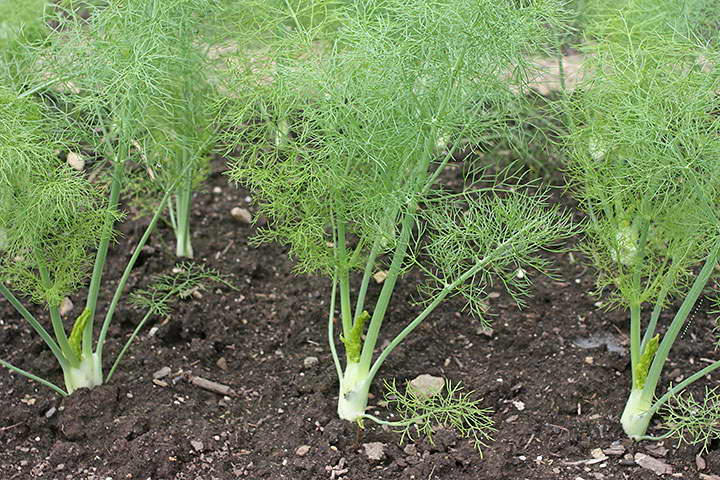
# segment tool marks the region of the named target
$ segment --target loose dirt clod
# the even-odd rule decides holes
[[[305,369],[309,369],[318,364],[319,361],[317,357],[311,356],[304,358],[303,364]]]
[[[385,444],[380,442],[372,442],[370,443],[364,443],[363,446],[364,447],[366,456],[371,460],[381,460],[385,454],[384,452]]]
[[[296,455],[302,457],[306,455],[310,450],[311,447],[308,445],[303,445],[299,447],[298,447],[295,452]]]

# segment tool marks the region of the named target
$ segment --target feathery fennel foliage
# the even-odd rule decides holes
[[[479,407],[480,400],[472,400],[473,392],[463,392],[462,384],[446,381],[443,391],[431,396],[423,395],[414,392],[406,386],[405,392],[399,391],[394,380],[390,382],[385,381],[385,391],[384,398],[389,407],[396,409],[401,418],[408,419],[403,426],[400,421],[397,426],[402,428],[398,431],[401,435],[401,444],[406,438],[413,442],[415,433],[424,436],[434,446],[433,435],[437,427],[441,427],[454,429],[462,438],[468,438],[478,451],[487,446],[487,442],[492,441],[491,433],[495,430],[491,416],[493,410]]]
[[[669,430],[663,437],[674,438],[679,445],[683,443],[701,446],[700,454],[706,453],[712,441],[720,438],[720,393],[718,387],[710,388],[706,386],[702,400],[697,400],[690,392],[680,392],[672,397],[662,408],[660,412],[662,416],[664,426]]]
[[[278,26],[291,22],[288,49],[283,49],[282,34],[274,35],[274,49],[249,64],[237,65],[240,95],[251,108],[239,108],[232,120],[232,139],[243,155],[233,166],[232,177],[257,192],[260,212],[269,218],[269,227],[261,230],[256,242],[277,241],[289,247],[298,272],[320,272],[333,280],[327,333],[340,381],[338,413],[341,418],[362,424],[371,383],[387,356],[450,295],[462,294],[475,314],[483,313],[487,285],[497,278],[521,292],[528,286],[515,281],[517,269],[543,265],[534,254],[570,232],[569,217],[548,204],[545,194],[531,195],[523,185],[469,186],[461,194],[448,193],[438,186],[441,173],[459,150],[491,132],[507,128],[508,109],[518,101],[513,89],[522,89],[529,69],[527,54],[543,48],[552,34],[546,25],[557,22],[562,13],[558,2],[427,1],[355,1],[332,13],[340,26],[321,41],[323,27],[309,28],[295,19],[295,13],[290,7],[272,17]],[[407,270],[420,267],[427,275],[423,311],[375,357],[375,350],[397,280]],[[347,356],[344,372],[336,352],[333,316],[336,302],[340,304],[342,336]],[[372,310],[366,311],[366,297],[373,272],[387,270],[380,295]],[[351,289],[350,272],[362,271],[360,283]],[[486,172],[486,181],[497,181]]]
[[[210,106],[214,93],[208,79],[209,64],[207,50],[212,45],[202,34],[207,32],[206,18],[215,14],[216,2],[212,0],[186,0],[171,2],[131,0],[127,2],[113,3],[94,9],[88,25],[75,18],[68,18],[62,32],[54,36],[53,60],[51,66],[56,77],[71,79],[69,88],[77,93],[71,100],[77,118],[90,120],[88,127],[100,125],[106,135],[89,141],[104,142],[107,135],[117,144],[116,153],[125,158],[133,153],[144,158],[142,163],[150,182],[148,190],[160,191],[158,198],[180,177],[168,207],[177,242],[176,254],[181,257],[192,257],[190,222],[192,193],[207,172],[207,150],[212,142]]]
[[[52,13],[51,2],[44,0],[26,0],[19,2],[15,0],[0,0],[0,75],[17,80],[23,79],[28,67],[28,57],[25,53],[25,45],[36,45],[43,42],[48,33],[46,23]]]
[[[653,399],[667,355],[720,256],[720,137],[720,118],[716,115],[720,74],[715,66],[720,58],[717,50],[684,34],[692,29],[685,15],[673,9],[677,2],[661,2],[663,6],[646,10],[638,8],[648,2],[631,1],[625,9],[607,14],[594,25],[595,41],[587,48],[594,54],[588,59],[590,78],[579,87],[572,105],[573,128],[568,138],[571,156],[570,172],[574,180],[576,196],[591,219],[584,249],[598,270],[598,287],[610,295],[608,306],[630,309],[632,389],[622,420],[626,433],[634,439],[643,439],[652,414],[682,388],[720,366],[718,361],[673,387],[657,401]],[[656,337],[660,314],[673,298],[685,298],[664,336]],[[642,305],[654,305],[642,331]],[[693,267],[705,265],[695,278]]]

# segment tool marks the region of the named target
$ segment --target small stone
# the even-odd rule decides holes
[[[705,469],[707,465],[705,460],[702,456],[698,455],[696,455],[695,459],[696,465],[698,470],[701,471]]]
[[[203,442],[195,440],[191,440],[190,443],[194,450],[198,452],[201,452],[204,448]]]
[[[68,165],[72,168],[78,171],[84,170],[85,166],[85,161],[81,154],[74,152],[69,152],[66,158]]]
[[[666,463],[648,455],[641,453],[636,453],[634,457],[634,461],[641,467],[653,471],[656,475],[672,474],[672,467]]]
[[[74,306],[73,302],[68,297],[64,297],[59,307],[59,312],[62,317],[64,317],[73,310]]]
[[[308,445],[302,445],[296,449],[295,454],[300,457],[301,457],[305,456],[310,450],[312,448]]]
[[[512,402],[515,407],[518,411],[523,411],[525,408],[525,403],[519,400],[513,400]]]
[[[518,415],[511,415],[504,421],[507,423],[512,423],[515,421],[519,418]]]
[[[445,385],[445,379],[441,377],[437,377],[427,374],[421,374],[408,384],[407,391],[421,397],[430,398],[440,393]]]
[[[384,457],[384,452],[385,444],[380,442],[372,442],[370,443],[364,443],[363,446],[364,447],[366,456],[371,460],[380,460]]]
[[[591,356],[586,356],[584,359],[585,363],[589,365],[593,365],[594,363],[594,358]]]
[[[404,453],[408,455],[413,456],[417,455],[417,450],[416,446],[412,444],[407,444],[404,449]]]
[[[387,272],[385,271],[379,271],[374,274],[373,275],[373,279],[379,284],[383,283],[384,281],[387,277]]]
[[[491,292],[488,294],[488,298],[491,299],[496,299],[500,297],[502,295],[498,292]]]
[[[46,411],[45,416],[46,418],[50,418],[54,416],[57,411],[56,407],[52,406],[54,407],[52,407]]]
[[[223,357],[221,357],[217,360],[216,365],[222,370],[227,371],[228,369],[228,367],[226,359]]]
[[[155,379],[159,379],[163,378],[167,376],[172,372],[171,368],[166,366],[160,369],[153,374],[153,378]]]
[[[308,357],[307,357],[303,360],[303,364],[305,369],[309,369],[313,367],[319,363],[318,357],[310,356]]]
[[[63,463],[59,463],[55,468],[56,471],[60,471],[64,470],[65,466],[65,464]]]
[[[595,459],[606,459],[607,457],[603,450],[600,448],[596,448],[591,451],[591,456]]]
[[[222,191],[221,187],[217,186],[213,188],[213,192],[214,194],[218,194],[222,193]]]
[[[236,220],[242,223],[248,224],[252,223],[252,216],[249,210],[242,208],[238,207],[234,207],[230,212],[232,217]]]

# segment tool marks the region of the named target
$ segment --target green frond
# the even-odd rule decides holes
[[[625,305],[630,301],[654,301],[660,293],[663,278],[668,278],[671,296],[683,290],[687,284],[690,268],[704,258],[720,233],[718,211],[720,195],[720,146],[717,90],[720,86],[720,74],[707,67],[718,58],[718,51],[684,37],[667,36],[661,27],[654,27],[637,38],[600,42],[588,63],[593,75],[580,85],[573,100],[572,116],[575,127],[567,138],[571,157],[569,169],[581,207],[592,216],[584,249],[600,271],[599,286],[613,290],[613,302]],[[640,225],[647,225],[646,245],[639,251]]]
[[[233,289],[238,289],[215,270],[200,264],[186,262],[177,265],[171,274],[164,274],[156,276],[147,288],[134,290],[129,298],[129,303],[148,310],[158,316],[164,316],[169,314],[171,305],[178,299],[189,297],[193,292],[203,290],[206,282],[216,282]]]
[[[109,212],[98,189],[57,157],[55,150],[62,147],[44,131],[46,117],[41,107],[28,98],[19,99],[14,92],[3,88],[0,92],[0,101],[3,105],[0,111],[0,228],[4,233],[4,247],[0,261],[0,278],[10,283],[14,289],[28,295],[35,302],[55,305],[81,285],[91,264],[90,250],[96,247],[102,232],[105,219],[108,214],[120,218],[119,212]],[[44,279],[40,271],[44,271],[48,274]]]
[[[531,193],[524,187],[498,184],[490,190],[467,191],[461,194],[441,195],[429,200],[421,215],[426,224],[421,242],[424,255],[429,265],[424,270],[430,278],[420,289],[427,303],[437,294],[479,263],[483,265],[471,279],[460,284],[454,293],[464,297],[468,309],[479,319],[487,319],[487,289],[499,282],[521,306],[523,298],[529,293],[530,277],[534,271],[550,275],[549,264],[537,253],[550,248],[561,240],[574,234],[575,229],[572,225],[569,213],[563,211],[557,206],[551,206],[545,193]]]
[[[689,392],[682,392],[667,402],[661,412],[663,419],[663,425],[668,429],[667,436],[676,440],[678,445],[685,443],[696,446],[700,446],[700,454],[706,453],[714,440],[720,439],[720,394],[717,387],[712,388],[706,387],[704,396],[699,401]]]
[[[340,26],[324,41],[315,41],[319,30],[298,28],[315,48],[300,54],[291,48],[298,38],[273,33],[276,44],[236,68],[243,87],[236,116],[231,105],[226,112],[235,128],[224,136],[243,155],[232,168],[232,177],[258,193],[260,212],[271,220],[259,238],[289,245],[301,271],[331,273],[337,265],[331,248],[335,221],[344,221],[351,238],[365,239],[369,249],[379,237],[382,253],[393,251],[399,219],[414,202],[421,202],[428,191],[425,184],[440,161],[436,146],[440,137],[459,142],[481,138],[512,114],[513,87],[520,88],[530,71],[527,54],[542,49],[551,36],[547,22],[557,22],[561,5],[551,1],[533,2],[518,8],[513,2],[441,1],[359,1],[333,12],[332,19],[341,18]]]
[[[481,400],[473,400],[473,391],[465,392],[461,382],[453,383],[446,379],[445,390],[431,396],[415,394],[407,385],[404,392],[399,391],[394,380],[390,382],[385,381],[384,386],[385,390],[384,397],[389,407],[395,409],[400,417],[400,423],[408,424],[397,432],[401,434],[401,444],[406,439],[413,441],[416,435],[424,437],[433,445],[433,435],[438,427],[448,428],[456,431],[459,436],[470,440],[476,450],[482,454],[482,448],[487,446],[488,442],[492,441],[492,433],[496,430],[491,416],[493,410],[479,407]]]

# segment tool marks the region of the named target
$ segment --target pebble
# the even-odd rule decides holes
[[[444,387],[445,383],[445,379],[441,377],[437,377],[427,374],[422,374],[411,381],[408,385],[408,390],[418,395],[426,398],[430,398],[440,393]]]
[[[202,451],[204,449],[204,445],[203,442],[195,440],[191,440],[190,443],[194,450],[198,452]]]
[[[380,284],[384,282],[384,281],[387,277],[387,272],[385,271],[379,271],[374,274],[373,275],[373,279],[374,279],[376,283]]]
[[[171,368],[166,366],[160,369],[153,374],[153,378],[157,380],[163,378],[167,376],[171,373]]]
[[[227,371],[228,369],[228,367],[226,359],[223,357],[221,357],[217,360],[216,365],[222,370]]]
[[[252,216],[249,210],[242,208],[238,207],[234,207],[230,213],[233,218],[238,221],[242,223],[248,224],[252,223]]]
[[[68,297],[64,297],[59,307],[59,312],[62,317],[64,317],[73,310],[74,306],[73,302]]]
[[[45,416],[46,418],[50,418],[54,416],[57,411],[56,407],[52,406],[54,407],[52,407],[46,411]]]
[[[85,166],[85,161],[81,154],[74,152],[69,152],[66,158],[68,165],[72,168],[78,171],[84,170]]]
[[[310,357],[306,357],[303,361],[304,368],[307,369],[311,368],[318,364],[319,362],[318,358],[313,356],[308,356]]]
[[[309,452],[311,447],[308,445],[302,445],[296,449],[295,454],[300,457],[304,456]]]

